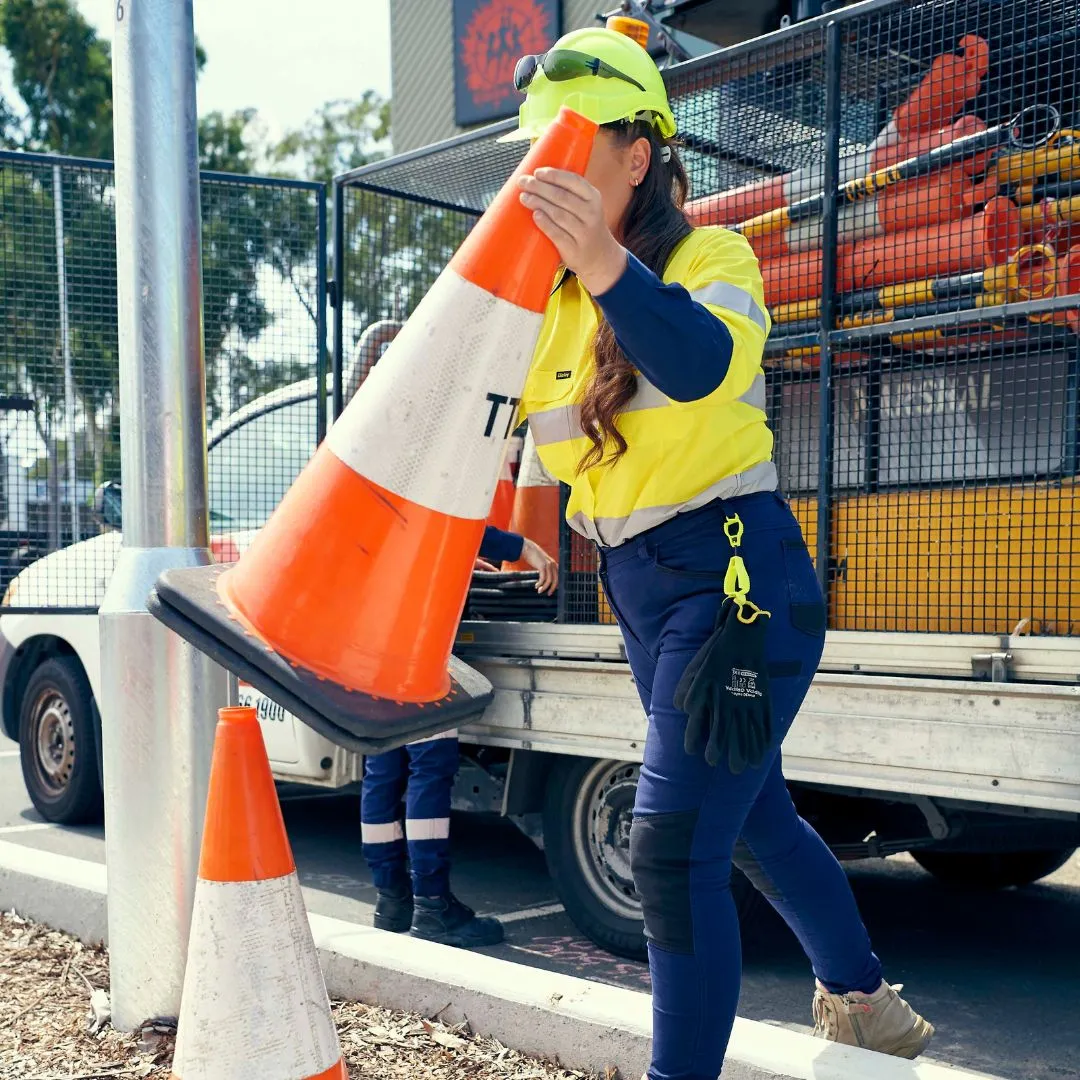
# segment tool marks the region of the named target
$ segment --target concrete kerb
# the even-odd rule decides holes
[[[651,1029],[650,998],[646,994],[523,966],[482,954],[467,953],[327,917],[308,916],[331,996],[433,1015],[452,1023],[467,1019],[473,1031],[493,1037],[519,1051],[558,1060],[570,1068],[600,1070],[615,1065],[626,1080],[638,1080],[647,1065]],[[722,1080],[996,1080],[986,1075],[931,1062],[911,1062],[830,1044],[762,1023],[737,1019]],[[107,873],[103,865],[0,841],[0,910],[12,910],[88,942],[107,941]]]

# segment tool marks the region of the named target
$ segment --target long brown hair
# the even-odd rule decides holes
[[[677,154],[674,140],[663,140],[650,122],[640,120],[603,125],[604,130],[614,131],[617,145],[628,146],[641,137],[652,143],[650,165],[638,186],[634,188],[622,226],[621,243],[646,266],[661,276],[675,248],[693,230],[682,209],[690,188],[687,173]],[[601,314],[593,344],[595,371],[581,401],[581,428],[592,444],[578,465],[578,474],[598,464],[614,465],[627,450],[627,442],[616,426],[618,415],[637,390],[637,377],[617,342],[613,330]],[[607,440],[614,444],[611,452],[605,456]]]

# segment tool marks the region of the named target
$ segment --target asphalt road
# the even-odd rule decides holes
[[[966,895],[945,890],[906,857],[853,865],[849,876],[889,980],[905,983],[905,994],[937,1027],[933,1058],[1015,1080],[1080,1080],[1080,859],[1079,855],[1055,875],[1028,889]],[[454,819],[454,889],[481,913],[499,915],[507,926],[507,942],[490,952],[516,962],[639,989],[648,989],[647,967],[609,956],[580,936],[559,905],[541,853],[508,822],[469,814]],[[374,893],[360,853],[357,800],[348,796],[285,802],[285,816],[310,911],[363,922],[371,919]],[[808,1031],[813,981],[792,934],[767,910],[746,942],[740,1016]],[[29,804],[22,782],[15,745],[0,738],[0,839],[94,861],[104,861],[103,831],[95,828],[61,829],[45,826]]]

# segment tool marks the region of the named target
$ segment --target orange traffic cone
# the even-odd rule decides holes
[[[522,439],[518,436],[512,436],[508,443],[493,500],[491,511],[486,523],[502,530],[509,528],[515,502],[515,480]]]
[[[540,460],[531,429],[526,435],[523,448],[513,511],[509,527],[511,531],[531,539],[554,559],[559,560],[560,505],[560,490],[558,482],[547,471]],[[528,570],[529,566],[523,560],[503,567],[508,570]]]
[[[519,199],[518,177],[546,165],[584,173],[598,126],[565,107],[518,167],[363,383],[312,459],[238,563],[220,573],[200,569],[168,572],[157,584],[158,617],[287,707],[298,698],[325,700],[333,722],[363,736],[386,731],[393,720],[398,736],[453,727],[468,705],[461,682],[448,673],[450,654],[506,447],[560,257]],[[418,705],[442,708],[441,717],[429,711],[420,722]]]
[[[205,822],[172,1080],[235,1080],[242,1077],[274,1077],[283,1080],[348,1080],[255,708],[221,708],[212,762]]]
[[[837,287],[839,292],[851,292],[926,278],[979,271],[1006,260],[1022,246],[1020,209],[1005,197],[996,197],[977,215],[954,222],[872,238],[854,244],[840,245],[837,254]],[[761,262],[766,301],[770,306],[805,301],[822,295],[822,252],[815,249]]]

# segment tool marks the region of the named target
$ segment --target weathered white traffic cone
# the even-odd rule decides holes
[[[255,708],[221,708],[216,736],[172,1080],[348,1080]]]

